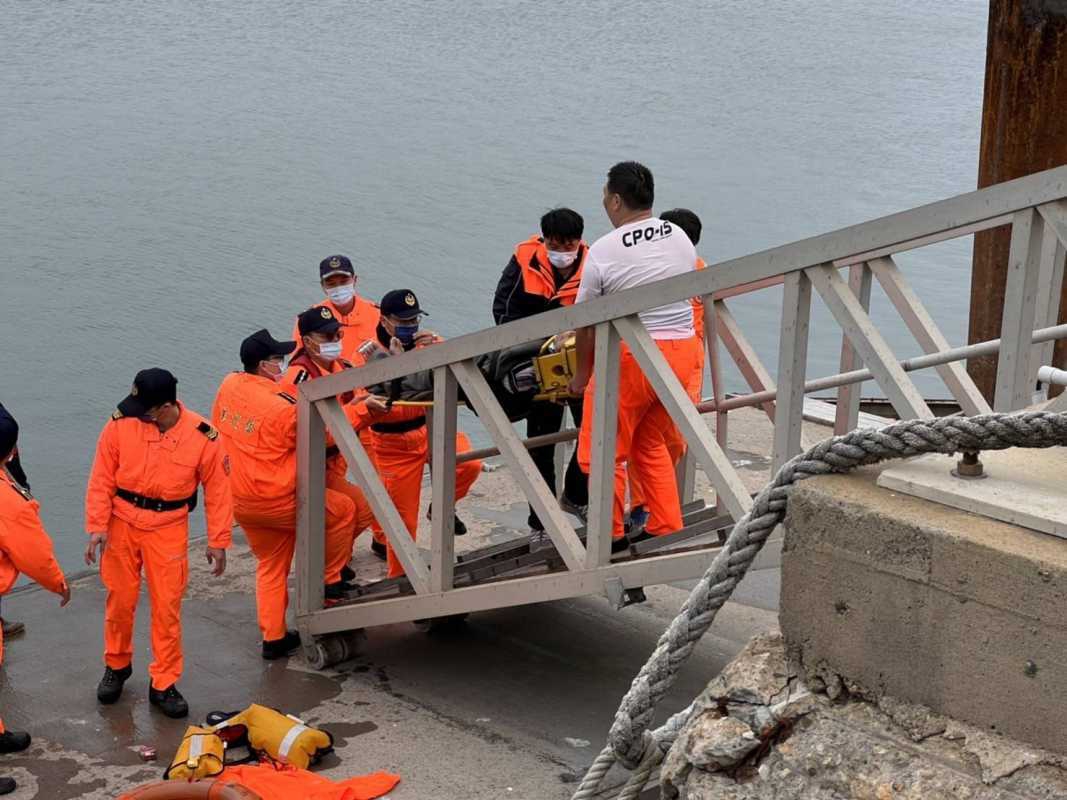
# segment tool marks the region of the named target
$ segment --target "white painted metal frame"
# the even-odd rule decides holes
[[[702,573],[715,553],[711,550],[662,554],[614,563],[610,555],[620,341],[625,341],[730,513],[737,517],[750,506],[749,496],[725,454],[725,410],[758,401],[774,421],[774,467],[799,451],[804,392],[848,383],[847,375],[808,382],[806,367],[812,287],[827,305],[844,332],[842,369],[859,380],[875,379],[903,416],[930,416],[930,411],[905,371],[935,365],[966,411],[984,411],[983,401],[960,365],[946,366],[963,348],[951,349],[891,259],[893,254],[1011,223],[1013,235],[1002,339],[976,348],[1001,354],[995,407],[1013,409],[1028,403],[1033,377],[1029,371],[1048,341],[1067,333],[1067,326],[1055,327],[1067,235],[1067,167],[1063,167],[716,265],[658,283],[518,321],[301,384],[298,413],[298,477],[297,618],[304,633],[316,635],[385,623],[604,592],[607,582],[633,587],[692,578]],[[597,329],[592,421],[589,526],[584,545],[540,475],[474,361],[479,355],[576,328]],[[456,395],[461,387],[544,525],[566,567],[563,571],[454,588],[454,537]],[[341,393],[424,370],[433,370],[435,379],[431,458],[433,516],[429,565],[416,547],[336,398]],[[322,583],[325,467],[324,450],[327,429],[343,453],[404,567],[414,593],[323,609]],[[714,438],[660,351],[636,316],[639,311],[696,296],[704,297],[714,407],[722,422]],[[725,298],[782,283],[784,292],[777,381],[764,368],[725,303]],[[900,362],[867,315],[872,273],[881,284],[927,355]],[[721,339],[752,390],[751,401],[724,395],[718,346]],[[843,392],[842,426],[854,423],[859,393]],[[849,284],[837,271],[850,266]],[[849,371],[860,359],[867,369]]]

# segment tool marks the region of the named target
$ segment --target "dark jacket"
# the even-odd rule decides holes
[[[578,268],[562,287],[555,285],[558,277],[548,261],[544,246],[536,236],[519,244],[500,277],[493,300],[493,317],[496,324],[501,324],[558,308],[572,303],[588,248],[584,243],[580,246],[577,257]]]

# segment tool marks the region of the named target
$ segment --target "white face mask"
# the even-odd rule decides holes
[[[548,250],[547,253],[550,263],[556,268],[561,269],[571,266],[574,262],[577,256],[577,250],[573,251],[554,251]]]
[[[267,377],[276,382],[281,382],[285,373],[285,365],[281,362],[269,362],[264,362],[268,367],[264,370]],[[276,368],[277,372],[272,371]]]
[[[326,289],[326,296],[334,303],[340,305],[346,305],[354,299],[355,293],[353,282]]]
[[[341,356],[342,348],[341,342],[322,342],[318,344],[318,354],[321,359],[325,361],[331,361],[335,360]]]

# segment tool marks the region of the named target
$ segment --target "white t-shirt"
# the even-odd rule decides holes
[[[655,216],[619,227],[599,239],[590,247],[576,299],[581,302],[601,296],[615,293],[693,271],[697,258],[695,248],[681,228]],[[688,338],[695,335],[691,304],[688,299],[639,312],[639,317],[653,339],[663,340]]]

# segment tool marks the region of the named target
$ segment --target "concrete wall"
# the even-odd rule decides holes
[[[791,655],[799,660],[808,676],[835,673],[874,696],[887,694],[1061,753],[1067,753],[1067,541],[884,490],[874,484],[878,470],[871,468],[850,475],[811,479],[794,488],[790,501],[783,558],[781,624]]]

